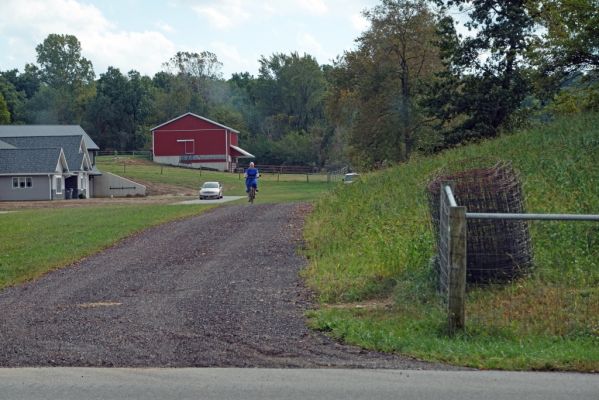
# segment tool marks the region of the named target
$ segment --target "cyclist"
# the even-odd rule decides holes
[[[251,187],[255,187],[257,192],[258,190],[258,179],[260,175],[258,170],[255,166],[254,162],[250,162],[249,167],[245,172],[244,176],[246,179],[246,193],[249,193]]]

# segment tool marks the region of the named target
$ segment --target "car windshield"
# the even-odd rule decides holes
[[[215,182],[207,182],[203,184],[202,188],[219,188],[219,183]]]

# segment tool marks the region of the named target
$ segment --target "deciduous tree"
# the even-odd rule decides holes
[[[335,71],[331,73],[333,87],[327,103],[328,114],[341,126],[350,126],[350,143],[354,161],[370,166],[407,160],[414,150],[423,118],[416,100],[422,93],[422,81],[432,76],[441,67],[437,49],[434,43],[436,32],[434,16],[425,1],[383,0],[381,4],[364,14],[371,23],[370,29],[357,39],[358,50],[347,52],[336,62]]]
[[[530,85],[525,72],[525,57],[534,24],[524,0],[484,0],[473,2],[466,0],[451,0],[437,2],[446,7],[458,7],[466,11],[470,19],[466,24],[473,34],[461,40],[456,39],[455,31],[446,26],[452,22],[451,17],[445,17],[444,43],[447,45],[446,60],[447,73],[438,77],[446,81],[435,87],[428,102],[433,114],[443,121],[453,119],[454,123],[447,131],[447,143],[456,143],[470,138],[489,137],[497,135],[500,129],[520,106],[523,100],[530,92]]]

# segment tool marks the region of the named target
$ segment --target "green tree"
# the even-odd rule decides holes
[[[343,57],[336,62],[334,70],[330,74],[332,87],[327,99],[327,113],[340,127],[349,126],[350,153],[354,163],[372,167],[387,162],[395,162],[407,160],[415,149],[423,119],[417,100],[423,92],[422,81],[431,77],[440,67],[438,51],[433,43],[436,37],[436,28],[434,15],[424,1],[383,0],[381,4],[363,14],[371,21],[371,27],[357,40],[358,46],[357,50],[345,53]]]
[[[30,120],[40,123],[62,123],[69,124],[82,122],[87,102],[95,95],[93,66],[90,61],[81,56],[81,44],[74,35],[67,35],[49,34],[42,44],[36,47],[38,64],[40,65],[39,74],[43,87],[34,95],[29,104]]]
[[[542,34],[533,41],[530,56],[531,61],[535,68],[533,76],[538,96],[545,100],[552,99],[557,92],[565,86],[576,85],[580,90],[589,92],[591,97],[599,95],[599,89],[596,76],[599,72],[599,0],[530,0],[529,6],[537,24],[543,27]],[[580,93],[574,97],[585,97],[586,93]],[[582,76],[588,79],[578,79]],[[563,98],[558,100],[563,104]]]
[[[2,72],[0,72],[0,76],[12,84],[17,92],[22,92],[26,98],[31,98],[39,90],[41,82],[39,70],[34,64],[26,64],[23,73],[19,73],[18,69],[14,69]]]
[[[202,105],[197,101],[191,101],[198,95],[193,92],[192,87],[183,80],[170,73],[162,71],[154,75],[152,81],[155,88],[155,114],[154,119],[157,123],[166,121],[187,112],[193,112],[201,115],[206,111],[206,107]]]
[[[50,34],[43,42],[36,47],[37,57],[37,61],[40,66],[40,74],[43,82],[51,87],[56,88],[83,85],[92,83],[95,76],[93,70],[92,63],[81,55],[81,45],[78,39],[72,35],[68,35]]]
[[[4,103],[10,116],[9,123],[22,123],[26,121],[24,112],[26,100],[24,93],[22,91],[18,91],[12,82],[13,71],[8,71],[0,73],[0,94],[3,98]]]
[[[86,125],[92,136],[102,148],[124,150],[139,149],[144,147],[148,139],[148,120],[152,114],[152,83],[150,78],[141,76],[137,71],[130,71],[127,76],[123,75],[118,68],[109,67],[105,73],[101,75],[96,84],[97,89],[95,98],[91,101],[87,110]]]
[[[472,35],[460,40],[448,26],[453,20],[449,17],[444,18],[444,33],[450,36],[442,39],[446,46],[446,62],[449,73],[438,77],[447,81],[435,85],[428,103],[433,115],[443,121],[453,120],[452,126],[446,131],[448,143],[455,143],[472,138],[496,136],[501,128],[521,105],[522,101],[530,92],[530,84],[525,72],[525,57],[532,34],[534,23],[523,0],[483,0],[472,3],[466,0],[438,1],[442,6],[449,7],[455,6],[467,9],[470,20],[465,25],[472,31]]]
[[[219,82],[221,79],[221,72],[222,64],[214,53],[204,51],[200,53],[188,52],[177,52],[173,57],[163,64],[166,71],[171,74],[181,82],[176,84],[176,86],[185,85],[189,87],[190,95],[188,110],[201,114],[206,114],[211,104],[215,103],[219,101]]]
[[[0,92],[0,124],[9,124],[11,121],[11,116],[7,106],[7,104],[2,94]]]
[[[257,106],[265,117],[262,129],[271,137],[278,138],[291,131],[302,132],[308,132],[313,124],[323,119],[323,101],[325,89],[325,82],[322,70],[314,57],[306,54],[302,56],[295,52],[288,55],[280,53],[267,57],[261,57],[259,75],[253,92]]]
[[[531,0],[529,4],[535,17],[535,21],[545,28],[544,34],[535,43],[536,60],[546,72],[550,73],[558,71],[571,72],[599,68],[599,0]]]

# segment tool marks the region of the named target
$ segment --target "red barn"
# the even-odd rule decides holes
[[[254,158],[254,156],[238,146],[238,131],[234,129],[189,112],[153,128],[152,129],[152,136],[153,158],[154,162],[172,165],[183,165],[198,168],[208,168],[223,171],[234,171],[240,158]]]

